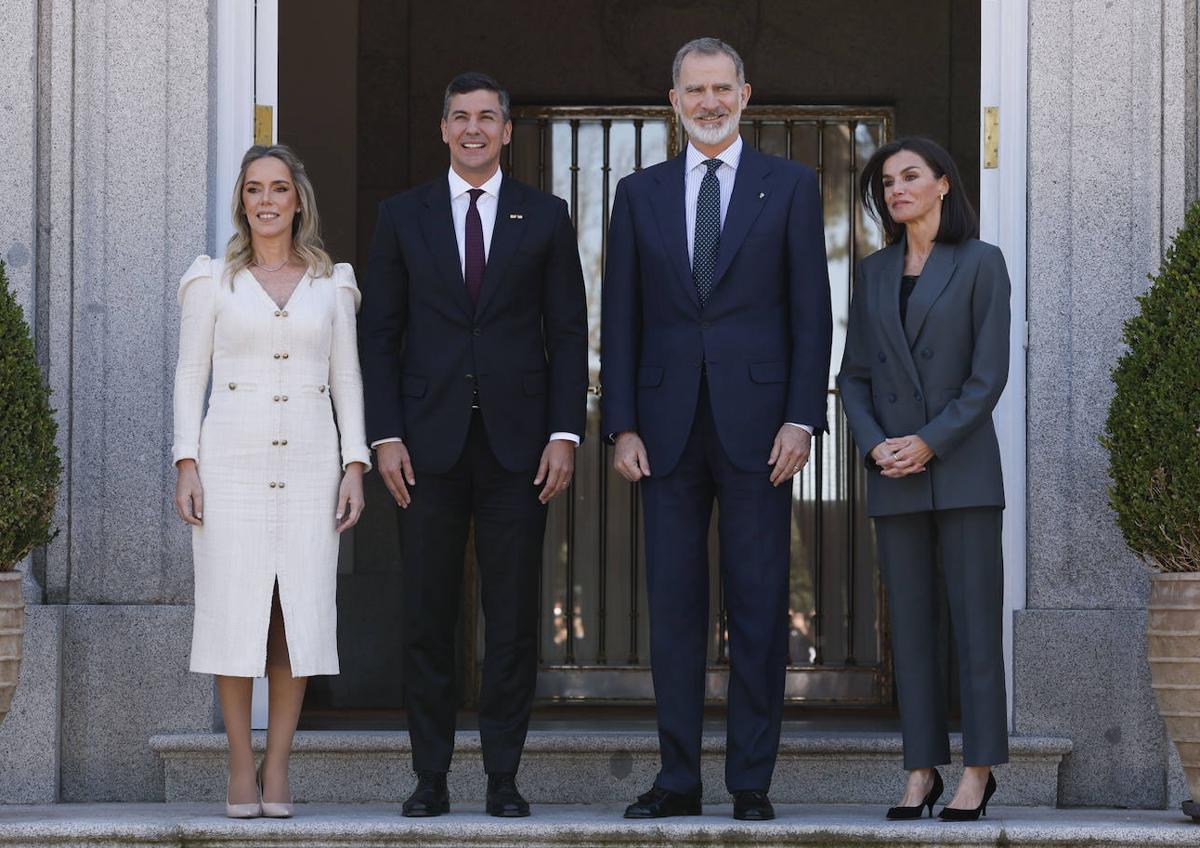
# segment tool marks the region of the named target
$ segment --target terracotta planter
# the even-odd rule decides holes
[[[24,607],[22,592],[22,574],[18,572],[2,572],[0,576],[0,724],[8,713],[17,686],[23,639]]]
[[[1200,814],[1200,704],[1200,573],[1157,574],[1152,577],[1148,624],[1148,655],[1156,700],[1168,734],[1178,749],[1189,785],[1192,801],[1184,804],[1184,811],[1194,817]]]

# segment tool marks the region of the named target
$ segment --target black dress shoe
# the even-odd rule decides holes
[[[943,821],[964,822],[978,820],[981,814],[986,816],[986,806],[998,787],[993,774],[989,773],[988,778],[980,805],[972,809],[953,808],[948,806],[943,808],[939,815],[939,819]]]
[[[486,799],[486,811],[490,816],[505,817],[524,817],[530,815],[530,806],[520,793],[515,784],[515,774],[489,774]]]
[[[428,772],[419,772],[417,785],[408,799],[403,803],[402,812],[405,817],[429,817],[436,816],[450,812],[446,773]]]
[[[701,815],[701,790],[698,789],[691,793],[677,793],[654,786],[646,793],[640,796],[637,801],[626,808],[624,815],[625,819],[641,819]]]
[[[766,791],[742,790],[734,793],[734,818],[738,820],[757,821],[771,820],[775,818],[775,813]]]
[[[920,804],[913,806],[897,806],[889,808],[885,818],[892,820],[907,820],[920,819],[924,810],[928,807],[929,817],[933,817],[933,807],[940,798],[944,790],[944,786],[939,770],[933,769],[934,779],[929,791]]]

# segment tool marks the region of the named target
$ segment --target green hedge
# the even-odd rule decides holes
[[[56,426],[49,403],[49,393],[37,364],[32,340],[21,309],[8,286],[4,264],[0,261],[0,572],[12,570],[33,548],[47,543],[53,538],[52,517],[62,467],[55,446]]]
[[[1137,299],[1142,309],[1124,325],[1124,341],[1128,348],[1118,361],[1112,375],[1116,389],[1101,442],[1109,450],[1110,500],[1128,547],[1151,567],[1165,572],[1200,572],[1200,203],[1190,208],[1157,276],[1151,276],[1152,287]]]

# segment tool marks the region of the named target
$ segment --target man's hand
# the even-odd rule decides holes
[[[407,447],[401,442],[386,442],[376,446],[377,468],[385,484],[400,507],[405,509],[411,502],[411,495],[407,487],[415,485],[415,479]]]
[[[536,486],[544,484],[542,491],[538,494],[538,500],[545,505],[568,488],[573,476],[576,446],[570,440],[556,439],[548,442],[542,454],[534,484]]]
[[[789,480],[804,467],[809,458],[812,436],[807,430],[790,424],[784,424],[777,433],[768,462],[774,468],[769,478],[772,486],[778,486]]]
[[[618,434],[615,443],[613,466],[616,471],[627,480],[635,483],[644,477],[650,476],[650,469],[647,453],[643,442],[635,431],[627,431]]]
[[[894,479],[926,471],[927,462],[934,457],[934,453],[919,436],[911,435],[902,437],[888,439],[874,448],[871,453],[879,466],[883,476]]]

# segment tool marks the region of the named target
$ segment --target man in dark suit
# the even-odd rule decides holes
[[[778,749],[786,665],[791,479],[807,461],[813,432],[825,429],[832,326],[821,203],[815,173],[797,163],[759,153],[741,142],[738,120],[750,94],[741,59],[730,45],[708,38],[691,41],[676,54],[670,98],[691,141],[680,157],[622,179],[615,194],[603,291],[602,346],[604,432],[615,440],[614,467],[628,480],[642,483],[652,652],[662,766],[653,787],[625,811],[630,819],[701,813],[700,756],[709,620],[707,537],[714,496],[719,504],[720,563],[729,622],[730,668],[726,778],[737,819],[762,820],[775,816],[767,794]]]
[[[491,77],[474,73],[457,76],[446,89],[441,130],[450,155],[449,175],[382,202],[370,256],[359,322],[359,341],[365,391],[367,430],[382,478],[403,511],[405,685],[416,789],[403,807],[406,816],[434,816],[449,810],[446,775],[451,763],[455,726],[455,638],[465,545],[472,518],[486,626],[479,722],[484,765],[488,775],[487,812],[504,816],[528,815],[529,807],[516,788],[515,777],[527,731],[537,669],[538,586],[547,503],[567,488],[574,470],[574,451],[584,433],[587,378],[585,292],[575,235],[565,202],[503,176],[498,163],[511,134],[508,94]]]

